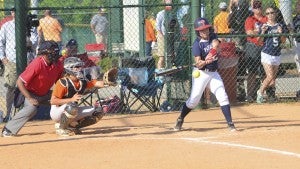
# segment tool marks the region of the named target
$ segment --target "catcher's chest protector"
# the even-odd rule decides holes
[[[76,93],[83,94],[87,86],[87,81],[85,80],[80,80],[80,88],[78,89],[76,89],[73,83],[70,79],[66,78],[62,78],[64,79],[60,79],[60,83],[65,87],[67,87],[67,94],[63,97],[66,98],[72,98]]]

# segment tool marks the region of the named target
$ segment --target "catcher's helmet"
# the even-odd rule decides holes
[[[208,19],[203,18],[199,17],[201,18],[197,18],[194,23],[194,30],[197,31],[205,30],[206,29],[212,27],[212,25],[210,25],[208,21],[206,20]]]
[[[83,72],[80,70],[76,70],[73,68],[80,68],[84,66],[84,62],[80,59],[76,57],[69,57],[64,60],[64,68],[66,73],[77,77],[79,79],[83,79],[84,77]]]
[[[43,42],[42,42],[38,49],[38,55],[47,55],[47,56],[51,63],[52,62],[56,62],[60,56],[59,53],[60,50],[58,44],[56,42],[52,41],[45,41]]]

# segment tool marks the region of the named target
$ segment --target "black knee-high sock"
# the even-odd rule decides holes
[[[230,105],[224,105],[226,106],[221,106],[221,108],[222,112],[225,117],[226,120],[228,124],[231,123],[232,123],[232,118],[231,114]]]
[[[191,109],[186,106],[186,104],[185,102],[182,108],[181,113],[179,117],[179,118],[183,120],[186,116],[192,109]]]

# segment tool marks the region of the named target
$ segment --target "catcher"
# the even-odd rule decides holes
[[[65,73],[64,77],[58,80],[55,85],[53,91],[50,102],[51,106],[50,116],[56,123],[55,125],[56,133],[61,136],[70,136],[76,134],[81,134],[80,129],[84,127],[92,125],[98,122],[104,115],[103,111],[101,106],[85,106],[79,107],[77,103],[82,98],[84,93],[86,89],[94,87],[103,88],[105,83],[101,80],[93,80],[89,81],[85,78],[83,73],[82,68],[84,64],[79,58],[75,57],[69,57],[65,59],[64,64]]]

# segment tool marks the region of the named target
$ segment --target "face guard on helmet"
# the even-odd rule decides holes
[[[53,41],[44,41],[40,46],[38,50],[38,55],[46,55],[51,63],[56,62],[59,58],[60,57],[59,52],[59,47],[57,43]]]
[[[74,76],[79,79],[84,79],[84,75],[82,70],[77,68],[82,68],[84,66],[84,62],[82,62],[79,58],[75,57],[69,57],[65,59],[64,64],[64,68],[66,73]]]

